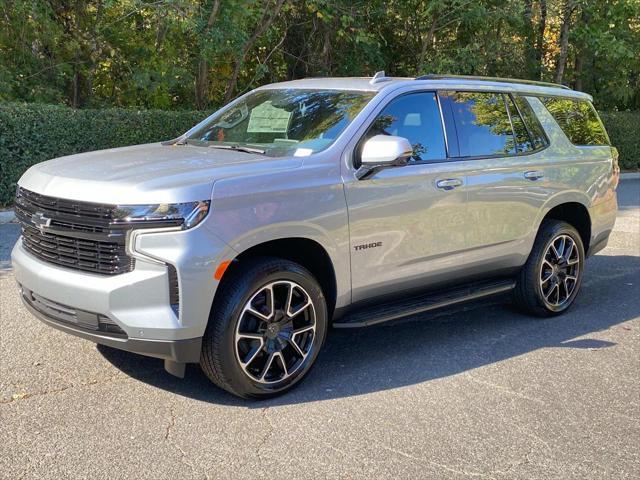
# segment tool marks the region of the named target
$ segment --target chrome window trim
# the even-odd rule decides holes
[[[440,118],[445,142],[445,151],[447,158],[451,158],[450,154],[449,145],[448,134],[445,123],[444,118],[440,96],[438,91],[435,92],[437,103],[438,103],[439,113]]]

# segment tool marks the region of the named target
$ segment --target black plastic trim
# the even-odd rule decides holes
[[[466,302],[511,291],[515,286],[515,281],[511,279],[470,283],[453,288],[437,291],[414,297],[373,305],[358,309],[346,314],[332,324],[334,328],[362,328],[433,310],[439,309],[460,303]]]
[[[103,345],[134,353],[179,363],[195,363],[199,362],[202,343],[202,337],[180,340],[147,340],[127,338],[121,338],[85,331],[63,323],[45,315],[34,308],[22,297],[24,306],[36,317],[44,323],[63,332]]]

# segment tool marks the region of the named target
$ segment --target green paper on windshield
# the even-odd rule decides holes
[[[269,100],[252,109],[247,128],[247,133],[286,133],[292,113],[284,109],[274,107]]]

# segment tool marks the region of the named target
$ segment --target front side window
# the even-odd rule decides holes
[[[591,103],[586,100],[582,100],[560,97],[542,97],[540,99],[569,139],[574,145],[583,146],[610,145],[609,139],[603,125]]]
[[[435,92],[421,92],[401,96],[391,101],[376,118],[365,137],[370,138],[376,135],[389,135],[403,137],[409,140],[413,148],[413,155],[411,160],[416,162],[440,160],[447,159],[443,128],[437,99]]]
[[[516,141],[503,95],[499,93],[469,92],[441,92],[441,98],[451,109],[455,125],[459,146],[459,156],[464,157],[490,156],[516,154]]]
[[[278,89],[265,89],[256,91],[238,100],[228,110],[213,115],[206,123],[188,136],[187,143],[196,145],[227,147],[232,146],[253,148],[273,157],[293,155],[305,156],[325,149],[332,144],[346,127],[373,97],[376,92],[326,90]]]

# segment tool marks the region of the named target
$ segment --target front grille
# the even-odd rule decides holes
[[[19,187],[17,197],[24,200],[34,207],[42,211],[51,211],[63,214],[67,214],[84,218],[90,218],[108,220],[113,218],[117,207],[112,205],[108,205],[86,202],[80,202],[41,195]]]
[[[114,275],[131,271],[134,267],[134,260],[126,254],[125,245],[126,233],[132,226],[115,222],[116,206],[66,200],[40,195],[19,187],[16,198],[15,214],[22,226],[23,247],[34,256],[45,262],[72,269],[104,275]]]

